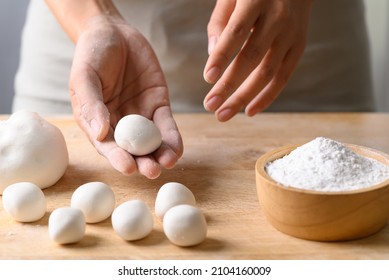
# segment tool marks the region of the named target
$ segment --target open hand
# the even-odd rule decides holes
[[[162,167],[167,168],[172,168],[183,153],[183,146],[181,138],[171,112],[166,82],[158,61],[151,47],[145,38],[135,29],[124,23],[114,23],[96,19],[82,32],[77,41],[75,55],[70,76],[70,95],[75,118],[99,153],[108,159],[114,168],[127,175],[137,171],[149,178],[155,178],[160,175]],[[114,142],[113,133],[117,122],[127,114],[140,114],[154,121],[161,132],[163,140],[161,147],[149,156],[134,157],[120,147]]]

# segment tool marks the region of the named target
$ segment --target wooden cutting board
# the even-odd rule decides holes
[[[48,120],[59,127],[64,135],[69,149],[70,163],[64,176],[56,185],[44,190],[48,204],[48,212],[39,222],[22,224],[14,221],[4,212],[0,201],[0,259],[389,259],[389,225],[373,236],[355,241],[331,243],[315,242],[294,238],[279,232],[266,221],[256,194],[254,165],[258,157],[265,152],[283,145],[307,142],[318,136],[325,136],[339,141],[371,147],[389,153],[389,114],[330,113],[302,114],[277,114],[265,113],[252,118],[240,115],[227,123],[218,123],[211,114],[176,114],[175,117],[183,137],[185,150],[184,155],[173,169],[164,171],[158,179],[149,180],[137,174],[127,177],[120,174],[113,169],[104,158],[97,153],[70,116],[48,118]],[[208,238],[200,245],[189,248],[180,248],[170,243],[163,233],[161,221],[155,218],[154,231],[145,239],[133,242],[124,241],[114,233],[109,219],[99,224],[87,225],[85,238],[77,244],[62,246],[55,244],[49,239],[47,224],[49,215],[55,208],[69,206],[72,193],[80,185],[92,181],[102,181],[110,185],[115,192],[117,205],[131,199],[141,199],[154,211],[154,202],[159,187],[167,182],[174,181],[181,182],[193,191],[200,209],[205,213],[208,224]]]

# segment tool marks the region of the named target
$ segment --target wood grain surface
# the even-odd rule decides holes
[[[210,114],[176,114],[175,118],[183,137],[185,150],[184,154],[174,169],[164,171],[158,179],[149,180],[137,174],[127,177],[120,174],[113,169],[104,158],[97,153],[70,116],[64,117],[45,117],[51,122],[59,127],[64,135],[69,149],[70,163],[65,175],[58,183],[44,191],[48,204],[47,214],[39,221],[32,223],[19,223],[14,221],[4,212],[0,201],[0,259],[389,259],[389,226],[384,227],[381,231],[367,238],[346,242],[321,242],[307,241],[289,236],[278,231],[269,224],[261,211],[256,192],[254,167],[256,161],[263,153],[284,145],[307,142],[318,136],[328,137],[340,141],[369,147],[389,153],[389,114],[371,113],[310,113],[280,114],[265,113],[251,118],[240,115],[227,123],[218,123]],[[197,200],[198,206],[206,216],[208,224],[208,238],[200,245],[188,248],[178,247],[170,243],[163,233],[161,221],[155,218],[154,231],[146,238],[135,242],[126,242],[114,233],[109,219],[100,223],[87,226],[85,238],[77,244],[62,246],[56,244],[49,239],[47,224],[50,213],[58,207],[69,206],[72,193],[79,185],[93,181],[102,181],[110,185],[115,192],[117,205],[131,199],[141,199],[154,211],[155,197],[160,186],[166,182],[175,181],[183,183],[192,190]],[[2,120],[9,116],[1,116]]]

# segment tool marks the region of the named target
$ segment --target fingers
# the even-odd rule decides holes
[[[208,83],[214,83],[213,87],[204,100],[204,106],[206,110],[214,112],[219,121],[226,121],[245,108],[248,115],[258,112],[269,106],[285,86],[303,52],[305,44],[311,1],[302,1],[297,4],[289,0],[267,1],[241,1],[237,0],[229,19],[208,60],[204,69],[204,77]],[[226,1],[220,7],[228,5],[232,1]],[[215,14],[221,14],[218,10]]]
[[[223,75],[204,99],[204,106],[209,111],[218,111],[217,115],[218,119],[223,121],[229,119],[229,115],[234,115],[247,105],[264,86],[272,79],[275,72],[279,67],[287,50],[285,45],[274,42],[275,30],[268,26],[261,28],[256,28],[244,46],[241,51],[227,69]],[[230,95],[231,98],[226,102]],[[267,39],[261,41],[261,38]]]
[[[70,80],[70,95],[74,116],[77,122],[87,134],[90,139],[102,140],[107,136],[110,126],[109,112],[102,100],[102,90],[100,81],[96,73],[92,70],[79,67],[77,65],[72,68]]]
[[[155,179],[160,175],[162,170],[161,167],[168,168],[172,168],[183,154],[183,146],[182,139],[172,115],[169,106],[163,106],[156,109],[153,116],[153,120],[162,134],[162,139],[163,141],[160,147],[156,151],[149,155],[137,157],[135,157],[136,165],[139,173],[150,179]],[[116,169],[123,170],[132,171],[128,165],[121,165]],[[122,160],[115,154],[108,154],[114,160]]]
[[[70,78],[70,93],[72,106],[75,119],[87,136],[98,152],[106,158],[116,170],[126,175],[132,174],[137,170],[137,166],[133,157],[117,145],[113,137],[113,131],[110,127],[109,117],[109,113],[105,105],[102,100],[101,85],[99,80],[93,71],[76,66],[73,66]]]
[[[105,37],[107,44],[102,44],[96,39],[105,34],[96,34],[94,29],[90,33],[85,32],[78,40],[70,77],[70,94],[75,118],[99,153],[105,157],[113,167],[125,175],[129,175],[137,171],[148,178],[153,179],[160,175],[162,167],[172,168],[182,154],[182,141],[174,121],[171,115],[167,90],[163,76],[156,60],[152,55],[151,48],[139,46],[120,44],[120,39],[126,39],[128,35],[125,29],[109,29]],[[131,113],[138,113],[153,119],[162,133],[163,143],[157,151],[149,155],[143,156],[133,156],[118,146],[114,139],[114,128],[121,117]],[[131,51],[138,48],[142,49],[140,58],[137,51]],[[144,41],[134,40],[140,44]],[[114,32],[124,32],[119,34]]]
[[[136,161],[138,168],[139,173],[149,179],[154,179],[158,177],[161,173],[161,167],[152,156],[143,156],[141,157],[136,157]]]
[[[283,67],[278,70],[277,73],[268,85],[263,89],[261,93],[256,96],[246,107],[245,111],[248,116],[252,116],[266,109],[276,98],[280,93],[285,86],[297,65],[298,61],[302,54],[304,50],[304,46],[303,44],[290,49],[282,63]]]
[[[113,133],[112,128],[104,140],[100,141],[94,139],[90,140],[95,147],[97,151],[109,161],[113,168],[125,175],[129,175],[132,174],[138,170],[136,161],[129,153],[118,146],[117,145],[113,137]]]
[[[144,176],[149,179],[154,179],[158,177],[161,173],[161,167],[152,156],[133,157],[132,155],[118,146],[117,145],[113,138],[112,134],[114,133],[110,132],[108,137],[102,141],[92,140],[92,143],[100,154],[106,158],[109,161],[113,168],[120,172],[124,175],[129,176],[137,171]]]
[[[236,4],[236,0],[218,0],[213,11],[209,22],[207,27],[208,33],[208,54],[211,54],[222,32],[225,28]]]
[[[169,106],[162,106],[155,110],[153,117],[153,121],[159,129],[162,135],[162,144],[157,151],[152,154],[158,162],[164,167],[169,169],[173,167],[176,163],[183,153],[183,144],[181,136],[179,132],[176,124],[174,120]]]
[[[158,177],[161,173],[161,168],[160,164],[156,161],[153,155],[149,155],[138,157],[134,157],[126,151],[118,146],[115,141],[113,135],[113,131],[111,128],[107,136],[104,140],[100,141],[91,138],[91,142],[99,153],[107,159],[111,163],[112,167],[124,175],[128,176],[138,171],[142,175],[149,179],[154,179]]]
[[[77,64],[77,53],[73,64],[70,77],[70,92],[71,102],[75,119],[79,125],[86,134],[91,142],[99,153],[106,158],[115,169],[125,175],[129,175],[137,171],[137,165],[134,158],[126,151],[117,146],[113,136],[113,130],[110,126],[110,114],[102,99],[102,88],[100,80],[97,74],[91,69],[83,66],[83,64]]]
[[[256,11],[245,5],[239,5],[240,1],[235,5],[235,1],[218,1],[216,7],[215,5],[216,10],[212,16],[214,21],[209,28],[213,33],[219,32],[225,22],[228,22],[217,41],[217,43],[209,57],[204,70],[204,78],[207,82],[212,84],[216,82],[220,77],[236,53],[242,46],[246,40],[253,26],[257,19]],[[225,13],[221,12],[222,8],[227,11]],[[229,11],[234,8],[232,15]],[[230,14],[230,18],[224,19]]]
[[[253,70],[249,69],[250,73],[246,73],[247,76],[242,76],[230,74],[239,62],[238,60],[234,61],[233,63],[226,72],[226,77],[223,76],[214,88],[209,94],[211,96],[216,95],[221,101],[217,107],[211,108],[216,111],[215,114],[219,121],[227,121],[248,105],[257,95],[262,95],[261,91],[269,84],[280,69],[285,67],[284,63],[284,59],[288,50],[284,45],[277,44],[277,40],[267,52],[265,56]],[[230,79],[240,85],[236,88],[232,89],[231,86],[226,87],[227,80]],[[247,64],[246,68],[249,68]]]
[[[135,157],[139,173],[150,179],[157,178],[161,173],[161,166],[168,169],[174,167],[174,166],[183,153],[183,145],[181,136],[171,113],[170,107],[167,104],[166,106],[162,106],[156,109],[153,115],[153,120],[160,131],[162,135],[162,144],[156,151],[149,155],[139,157]]]
[[[112,167],[124,175],[128,176],[138,171],[142,175],[149,179],[154,179],[158,177],[161,173],[161,166],[152,155],[150,155],[135,157],[123,149],[118,146],[115,141],[113,135],[113,130],[111,129],[105,139],[101,141],[95,140],[90,141],[95,147],[97,151],[109,161]]]

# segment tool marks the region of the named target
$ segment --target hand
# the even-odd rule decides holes
[[[207,82],[215,84],[204,100],[204,107],[209,111],[214,111],[219,121],[227,121],[244,108],[247,115],[252,116],[268,107],[274,100],[285,86],[303,53],[305,47],[308,24],[312,0],[257,0],[253,1],[241,0],[218,0],[208,25],[209,49],[210,54],[204,70],[204,77]]]
[[[113,167],[124,174],[129,175],[137,170],[147,178],[157,178],[161,172],[161,167],[172,168],[183,153],[183,144],[176,125],[171,113],[166,82],[157,59],[151,47],[144,37],[136,30],[121,22],[117,23],[108,22],[104,20],[95,19],[80,35],[77,41],[75,54],[70,76],[70,92],[72,105],[76,121],[88,136],[91,142],[100,153],[109,160]],[[154,121],[161,131],[163,142],[160,148],[149,156],[134,157],[117,145],[114,140],[113,133],[117,122],[126,115],[135,113],[142,115]]]

